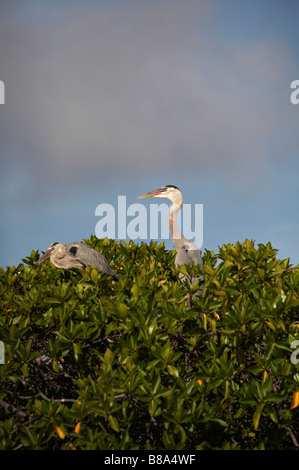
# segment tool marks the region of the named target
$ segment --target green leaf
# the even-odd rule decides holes
[[[260,420],[264,404],[258,404],[255,411],[253,415],[253,421],[254,429],[257,430],[259,425]]]
[[[110,414],[109,413],[108,419],[109,417],[109,421],[111,426],[114,431],[118,432],[120,431],[119,426],[119,424],[116,418]]]
[[[157,403],[155,399],[151,399],[153,400],[150,400],[148,409],[149,411],[150,416],[153,417],[155,415],[157,408]]]
[[[179,373],[177,369],[177,368],[172,365],[168,364],[167,367],[168,372],[173,376],[175,377],[179,377]]]
[[[99,276],[98,271],[96,269],[92,269],[90,275],[91,280],[96,284],[97,284]]]
[[[75,359],[78,360],[78,357],[81,353],[82,355],[82,350],[80,344],[78,343],[73,343],[73,347]]]

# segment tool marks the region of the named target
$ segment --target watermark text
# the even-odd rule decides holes
[[[0,80],[0,104],[5,104],[5,89],[4,82]]]
[[[0,340],[0,364],[4,364],[5,362],[5,347],[3,341]]]
[[[292,364],[296,364],[295,365],[299,363],[299,340],[293,340],[291,344],[291,348],[294,349],[297,347],[297,348],[291,355],[291,360]]]
[[[154,204],[149,204],[149,212],[147,207],[140,203],[131,204],[127,206],[126,196],[118,196],[118,202],[116,210],[112,204],[106,203],[99,204],[95,210],[95,214],[99,219],[95,227],[95,235],[99,238],[112,238],[137,240],[156,239],[168,240],[170,238],[169,223],[169,207],[166,203]],[[200,250],[203,244],[203,204],[183,204],[182,210],[178,212],[177,217],[178,228],[186,238],[194,241]]]
[[[290,88],[295,90],[291,93],[290,98],[292,104],[297,105],[299,102],[299,80],[293,80],[291,83]]]

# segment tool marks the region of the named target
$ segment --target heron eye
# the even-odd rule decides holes
[[[69,251],[70,251],[71,254],[75,256],[77,252],[78,247],[74,246],[72,246]]]

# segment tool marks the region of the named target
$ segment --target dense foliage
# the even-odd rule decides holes
[[[58,270],[47,260],[40,265],[34,264],[40,254],[33,251],[23,264],[0,270],[0,338],[5,346],[5,364],[0,365],[0,449],[184,449],[296,449],[299,436],[298,409],[299,373],[292,343],[299,338],[299,272],[290,267],[288,260],[278,260],[270,243],[256,246],[252,241],[223,246],[216,255],[208,250],[204,254],[205,287],[202,298],[195,295],[196,288],[178,281],[178,270],[174,268],[174,252],[165,250],[164,244],[135,244],[92,237],[86,243],[104,253],[119,277],[119,283],[89,266],[85,272]],[[187,266],[180,271],[200,274],[199,268]]]

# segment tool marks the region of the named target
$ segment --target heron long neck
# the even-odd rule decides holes
[[[183,204],[175,203],[171,206],[169,214],[169,226],[170,232],[173,242],[174,245],[176,249],[183,247],[184,245],[185,238],[184,237],[181,233],[177,223],[177,215]]]
[[[50,256],[50,260],[54,266],[61,268],[64,268],[65,266],[65,262],[64,264],[66,252],[66,248],[64,245],[60,244],[59,244]]]

